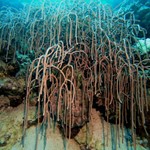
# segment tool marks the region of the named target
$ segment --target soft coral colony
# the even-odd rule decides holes
[[[6,50],[6,61],[9,57],[9,51],[11,47],[14,53],[13,58],[14,60],[16,51],[27,55],[33,50],[35,58],[30,66],[27,84],[26,104],[25,108],[24,131],[24,135],[28,122],[28,113],[31,99],[35,100],[37,104],[37,112],[36,116],[38,120],[38,125],[47,124],[51,122],[58,122],[63,129],[65,136],[71,137],[71,131],[74,127],[83,125],[90,120],[90,115],[93,103],[93,97],[96,96],[102,97],[98,99],[97,105],[102,105],[105,107],[106,119],[109,123],[110,113],[115,114],[115,123],[118,124],[118,130],[116,130],[116,138],[120,141],[119,132],[120,128],[123,128],[125,124],[129,124],[131,128],[132,137],[135,144],[136,131],[136,127],[141,124],[147,133],[145,123],[145,112],[148,111],[148,105],[146,83],[148,77],[145,71],[149,69],[149,58],[147,54],[143,59],[137,50],[134,44],[138,42],[139,36],[145,38],[146,31],[138,25],[132,12],[126,12],[122,9],[113,12],[109,5],[104,5],[100,2],[94,1],[89,4],[82,1],[74,2],[62,1],[59,3],[53,3],[49,1],[45,1],[38,5],[33,2],[20,10],[2,8],[0,11],[1,20],[0,33],[1,38],[0,47]],[[42,116],[42,122],[40,119]]]

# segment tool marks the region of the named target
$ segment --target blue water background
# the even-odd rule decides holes
[[[31,3],[32,0],[0,0],[0,7],[7,6],[5,7],[10,7],[10,6],[18,9],[23,8],[24,5]],[[108,4],[112,6],[113,8],[121,4],[121,3],[125,3],[123,2],[130,4],[128,3],[132,3],[136,0],[98,0],[104,4]],[[38,3],[36,4],[39,4],[43,2],[45,0],[33,0],[33,1]],[[50,2],[60,2],[63,0],[50,0]],[[82,0],[83,2],[90,3],[91,0]],[[67,0],[70,1],[71,3],[71,0]],[[79,0],[75,0],[77,1]]]

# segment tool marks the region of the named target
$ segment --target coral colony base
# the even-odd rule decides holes
[[[63,130],[65,137],[71,138],[71,132],[74,127],[81,127],[90,120],[91,110],[93,103],[93,98],[97,97],[96,105],[104,106],[105,110],[105,117],[108,122],[110,121],[110,115],[114,113],[114,123],[118,124],[116,132],[116,141],[120,141],[119,133],[121,129],[123,136],[123,127],[128,124],[131,130],[135,150],[136,148],[136,127],[142,125],[146,133],[145,122],[145,112],[148,111],[148,103],[147,98],[146,83],[148,76],[146,73],[150,66],[148,65],[150,60],[147,53],[143,59],[137,49],[139,48],[134,46],[138,41],[141,36],[145,39],[146,30],[138,25],[132,12],[125,12],[123,8],[113,11],[108,5],[104,5],[97,1],[93,1],[88,4],[83,2],[82,0],[69,2],[64,0],[59,3],[53,3],[49,1],[44,1],[40,4],[35,4],[34,1],[29,5],[20,10],[9,8],[1,8],[0,13],[0,47],[6,50],[6,61],[8,61],[13,54],[13,59],[15,60],[16,51],[24,55],[28,55],[33,52],[35,58],[30,66],[27,82],[27,90],[25,106],[25,112],[23,138],[28,126],[28,113],[31,101],[35,101],[37,105],[36,117],[38,121],[39,130],[42,125],[58,123]],[[10,56],[9,48],[14,49]]]

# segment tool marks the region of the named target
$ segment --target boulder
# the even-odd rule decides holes
[[[7,77],[4,77],[0,78],[0,95],[1,99],[0,100],[0,105],[3,106],[9,105],[13,107],[15,107],[22,103],[23,99],[25,96],[25,82],[24,78]],[[9,103],[8,101],[9,99]],[[5,104],[4,102],[5,100]]]
[[[133,146],[131,134],[130,129],[125,128],[123,129],[119,128],[118,125],[115,125],[108,123],[102,118],[100,113],[94,109],[92,109],[91,118],[90,122],[83,127],[75,138],[75,139],[80,146],[81,146],[81,150],[89,149],[92,150],[103,150],[103,149],[107,150],[118,149],[122,150],[129,149],[134,149]],[[136,141],[136,146],[138,150],[147,150],[140,144],[141,140],[141,139]],[[144,143],[148,140],[144,139]],[[143,139],[142,142],[143,144]],[[117,132],[117,136],[116,134]]]

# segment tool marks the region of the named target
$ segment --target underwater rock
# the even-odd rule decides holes
[[[19,70],[19,66],[17,62],[13,62],[5,63],[4,61],[0,60],[0,77],[11,76],[15,76],[16,74]]]
[[[27,129],[26,134],[26,136],[24,138],[24,147],[22,147],[22,129],[23,117],[23,113],[24,105],[22,104],[17,107],[6,110],[1,113],[0,114],[0,122],[2,122],[0,125],[1,132],[0,133],[0,140],[1,144],[0,146],[0,150],[23,150],[21,149],[28,150],[34,150],[35,148],[36,143],[37,133],[38,132],[40,132],[38,138],[38,143],[37,150],[43,150],[45,147],[45,150],[65,150],[63,149],[72,150],[80,150],[79,145],[73,140],[68,140],[63,138],[57,126],[54,130],[52,123],[51,125],[48,129],[46,133],[44,128],[47,128],[47,126],[42,126],[39,131],[38,130],[38,126],[36,125],[34,125]],[[33,120],[35,119],[35,115],[36,107],[30,107],[28,118],[29,120]],[[47,136],[47,140],[46,138]],[[3,143],[3,147],[2,145]]]
[[[0,141],[0,147],[6,146],[7,145],[7,141],[3,138],[1,138]]]
[[[0,61],[0,76],[4,76],[4,73],[5,75],[7,71],[6,67],[7,69],[7,64],[1,60]]]
[[[142,140],[142,145],[147,146],[149,146],[150,148],[150,116],[149,118],[150,114],[150,110],[148,110],[147,112],[146,110],[145,116],[146,120],[145,118],[145,125],[144,123],[146,131],[146,133],[143,127],[142,128],[142,124],[141,126],[137,126],[137,130],[136,131],[137,135],[141,136],[140,137],[140,140]],[[148,109],[150,106],[150,86],[147,90],[147,94],[148,96],[147,95]]]
[[[16,63],[8,63],[7,66],[7,74],[11,76],[15,76],[16,74],[17,71],[18,73],[19,69],[19,65]]]
[[[10,150],[12,147],[16,142],[21,140],[22,136],[22,132],[23,116],[23,111],[24,105],[22,104],[17,107],[9,107],[5,109],[1,110],[3,111],[0,110],[0,150]],[[35,108],[31,107],[29,115],[29,119],[33,119],[35,114]],[[21,149],[22,148],[18,149],[21,150]]]
[[[138,24],[147,30],[147,32],[146,37],[149,38],[150,38],[150,18],[149,20],[150,14],[150,2],[147,0],[145,2],[142,0],[140,1],[139,1],[135,3],[134,3],[130,6],[129,10],[126,10],[128,11],[131,10],[129,11],[133,11],[135,15],[136,23],[138,20]]]
[[[104,150],[117,149],[124,149],[122,150],[129,149],[133,149],[133,145],[130,130],[125,128],[124,127],[123,131],[116,125],[110,124],[105,121],[100,115],[99,112],[94,109],[92,109],[91,119],[89,123],[88,123],[84,126],[82,128],[78,134],[75,138],[76,142],[80,144],[82,150],[83,149],[87,149],[87,148],[91,150],[101,150],[106,149]],[[137,149],[142,150],[147,150],[139,143],[141,142],[137,141]],[[118,136],[119,136],[120,142],[118,140],[117,135],[116,137],[116,131],[120,131],[121,132],[117,132]],[[145,140],[144,142],[142,139],[142,143],[146,143],[147,141]],[[124,140],[124,142],[121,141]],[[123,132],[123,137],[122,135]],[[117,143],[119,142],[119,144]]]
[[[48,129],[46,133],[45,133],[44,129],[42,129],[44,133],[40,133],[37,143],[37,150],[80,150],[80,148],[79,146],[74,140],[70,139],[71,140],[63,139],[63,138],[57,127],[54,130],[52,127]],[[37,131],[36,127],[32,127],[27,130],[23,149],[28,150],[33,150],[35,149],[37,134],[36,136],[36,131]],[[22,147],[21,142],[19,141],[14,145],[13,146],[11,150],[20,150]]]
[[[0,98],[0,109],[3,108],[10,106],[10,102],[9,98],[3,95],[1,95]]]
[[[17,51],[16,50],[15,59],[11,58],[13,57],[8,57],[7,63],[6,61],[6,57],[4,53],[5,52],[0,53],[0,77],[10,76],[17,77],[22,77],[26,78],[25,77],[27,70],[28,67],[31,62],[34,58],[34,54],[33,51],[30,51],[28,55],[22,54]],[[10,50],[8,54],[12,56],[12,51],[14,50]]]
[[[3,95],[8,98],[10,102],[10,106],[13,106],[14,107],[22,103],[24,95],[25,95],[25,80],[22,78],[7,77],[3,78],[5,77],[1,78],[0,79],[0,95]]]
[[[8,143],[8,141],[11,136],[10,134],[8,134],[4,135],[1,139],[0,137],[0,147],[3,147],[7,145]]]
[[[7,63],[1,60],[0,61],[0,108],[5,108],[9,106],[15,107],[20,104],[22,103],[24,95],[25,95],[25,73],[23,77],[15,77],[17,73],[19,70],[19,66],[17,62],[15,62],[11,61]]]
[[[94,109],[92,109],[91,120],[89,123],[82,127],[82,128],[79,133],[75,138],[76,142],[80,144],[81,148],[81,149],[86,148],[92,149],[95,150],[102,150],[104,145],[104,142],[102,137],[100,136],[103,136],[103,132],[104,126],[102,126],[101,120],[98,112]],[[106,125],[105,126],[106,128]]]
[[[1,46],[3,47],[1,48],[0,49],[0,59],[8,63],[9,62],[13,61],[15,56],[15,48],[11,45],[10,44],[9,49],[7,48],[8,42],[9,41],[3,40],[0,39],[0,44],[3,44]]]

